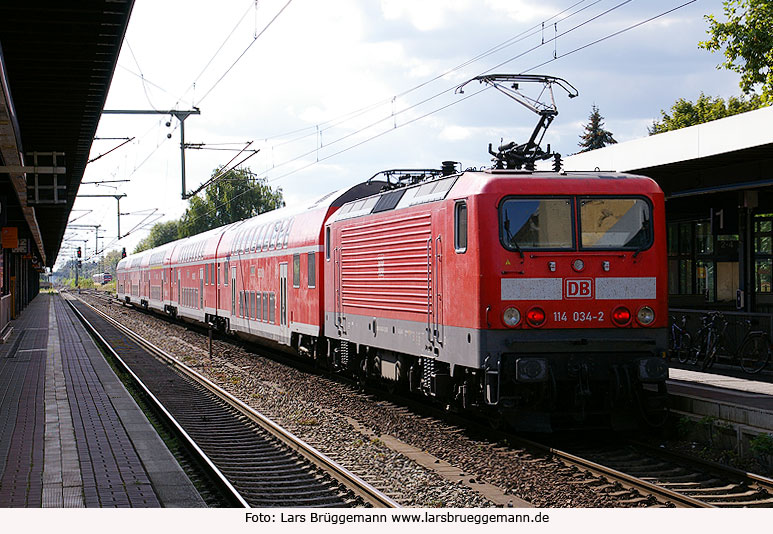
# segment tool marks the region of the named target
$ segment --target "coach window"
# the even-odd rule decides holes
[[[331,233],[330,226],[326,227],[325,243],[326,249],[326,260],[330,260],[331,245],[330,241]]]
[[[290,219],[286,227],[286,228],[283,241],[283,246],[285,249],[288,245],[290,233],[294,219]]]
[[[455,227],[454,239],[455,251],[458,253],[464,253],[467,249],[467,208],[465,200],[455,204]]]
[[[293,288],[300,288],[300,254],[297,253],[293,255]]]
[[[315,271],[316,267],[315,262],[315,252],[308,252],[308,288],[314,288],[316,284],[316,275]]]

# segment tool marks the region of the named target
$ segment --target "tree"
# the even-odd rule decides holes
[[[727,22],[718,22],[712,14],[704,16],[710,25],[708,32],[710,36],[709,40],[699,43],[699,47],[712,51],[717,51],[723,48],[726,61],[717,66],[725,68],[741,74],[740,86],[744,93],[748,94],[754,91],[755,86],[761,86],[761,92],[764,102],[773,103],[773,2],[769,0],[728,0],[723,2],[724,12],[727,18]]]
[[[584,125],[585,133],[580,135],[581,141],[578,145],[583,148],[579,152],[584,152],[601,148],[609,144],[616,144],[617,142],[613,137],[613,133],[605,129],[603,121],[604,117],[600,115],[598,107],[593,104],[592,111],[589,117],[589,124]]]
[[[748,100],[743,97],[730,97],[727,102],[721,98],[708,97],[702,92],[695,103],[681,98],[671,107],[670,114],[661,109],[661,121],[653,121],[652,127],[648,128],[649,134],[652,135],[699,124],[764,107],[765,103],[759,95],[752,95]]]
[[[122,259],[120,250],[111,250],[106,253],[103,259],[104,271],[110,273],[115,279],[117,263]]]
[[[180,223],[179,219],[155,224],[151,229],[149,235],[138,243],[134,250],[135,253],[154,248],[178,239],[181,236],[179,231]]]
[[[265,179],[260,179],[247,168],[230,170],[205,189],[203,198],[197,195],[189,199],[189,205],[180,221],[179,232],[181,237],[191,236],[207,230],[254,216],[284,206],[281,188],[272,189]],[[222,168],[213,170],[213,178],[220,174]]]

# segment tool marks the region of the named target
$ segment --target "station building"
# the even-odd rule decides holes
[[[645,175],[655,179],[665,193],[668,243],[669,308],[680,309],[738,311],[748,313],[773,314],[773,127],[773,106],[711,122],[613,145],[567,157],[564,170],[607,170]]]

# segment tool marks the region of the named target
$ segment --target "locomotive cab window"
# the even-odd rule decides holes
[[[582,249],[633,249],[642,250],[651,244],[653,235],[651,209],[649,204],[644,198],[585,198],[579,200],[580,240]]]
[[[466,202],[462,201],[456,203],[455,208],[454,231],[454,241],[455,251],[458,253],[464,253],[467,249],[467,209]]]
[[[503,201],[500,208],[500,238],[503,245],[509,250],[519,252],[523,249],[550,249],[557,250],[574,248],[572,202],[571,198],[520,198],[510,197]]]

